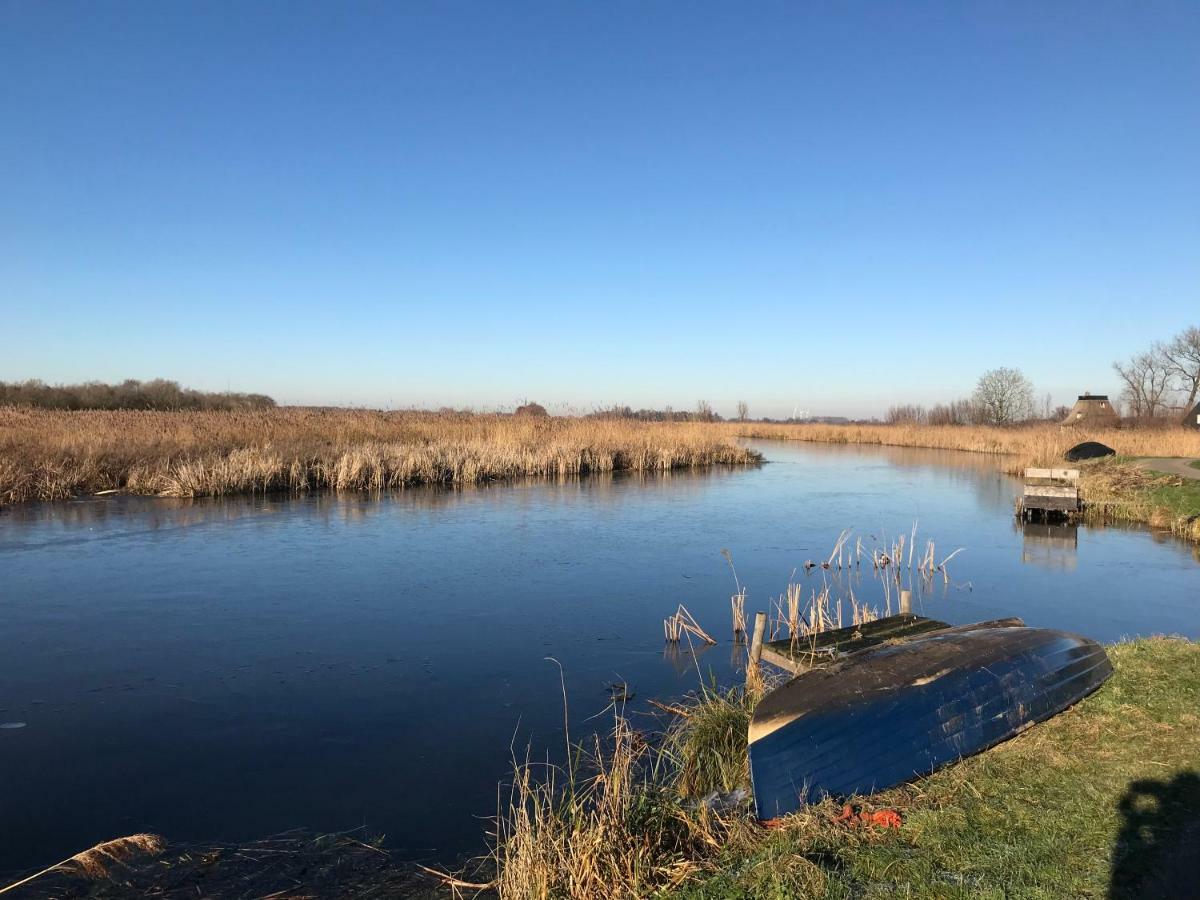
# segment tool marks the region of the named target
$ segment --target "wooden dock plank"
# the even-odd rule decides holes
[[[1061,480],[1073,482],[1078,482],[1080,475],[1080,470],[1076,469],[1030,468],[1026,468],[1025,473],[1025,479]]]
[[[1033,497],[1078,498],[1078,488],[1069,486],[1045,485],[1032,485],[1026,484],[1024,487],[1024,496],[1028,498]]]

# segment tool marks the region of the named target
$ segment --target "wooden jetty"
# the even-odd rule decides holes
[[[1081,509],[1079,490],[1079,469],[1027,468],[1025,472],[1023,494],[1018,498],[1016,508],[1017,517],[1022,520],[1063,518],[1074,522]]]

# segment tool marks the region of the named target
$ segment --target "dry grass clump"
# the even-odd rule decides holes
[[[548,767],[520,764],[512,793],[500,810],[493,861],[497,874],[492,886],[501,898],[765,897],[946,896],[1103,896],[1133,896],[1173,857],[1200,810],[1200,778],[1193,772],[1200,739],[1194,699],[1200,673],[1200,644],[1152,637],[1108,648],[1116,674],[1102,689],[1070,710],[1010,741],[909,784],[866,798],[847,798],[869,809],[891,806],[904,814],[899,830],[849,826],[839,815],[842,803],[826,799],[764,828],[749,815],[746,730],[756,697],[741,691],[704,691],[673,708],[678,715],[658,742],[646,741],[619,715],[607,743],[596,742],[587,779]],[[1157,814],[1143,812],[1140,803],[1143,798],[1160,798]],[[1136,838],[1149,830],[1154,839],[1139,847]]]
[[[696,873],[718,843],[714,818],[701,811],[691,814],[678,800],[661,771],[665,761],[621,715],[616,715],[613,731],[605,743],[596,737],[592,753],[581,762],[591,774],[563,773],[553,767],[524,762],[516,766],[514,783],[505,805],[498,812],[492,859],[497,874],[491,886],[501,898],[642,898],[679,885]]]
[[[738,445],[733,436],[702,423],[654,423],[620,420],[292,408],[239,411],[57,411],[0,406],[0,503],[60,499],[103,490],[181,497],[211,496],[262,491],[351,490],[388,490],[421,483],[466,484],[523,476],[570,476],[623,470],[645,472],[759,461],[759,455]]]
[[[749,691],[735,688],[727,691],[709,690],[688,699],[683,707],[686,715],[677,717],[667,731],[665,746],[672,768],[672,787],[681,798],[705,797],[713,792],[728,793],[749,786],[749,769],[746,749],[749,724],[753,708],[764,691]]]
[[[0,894],[6,893],[52,872],[60,872],[68,875],[97,881],[109,878],[115,868],[122,868],[137,857],[158,854],[165,848],[165,842],[157,835],[140,833],[103,842],[11,884],[0,888]]]
[[[588,752],[576,748],[566,769],[524,760],[514,766],[514,781],[498,812],[489,863],[496,876],[487,886],[503,898],[578,898],[582,900],[647,897],[669,892],[710,869],[717,854],[747,828],[749,778],[746,745],[749,716],[756,698],[739,689],[727,691],[704,690],[669,708],[676,717],[661,735],[648,736],[634,729],[621,711],[614,708],[613,730],[604,738],[594,737]],[[484,887],[457,881],[460,887]]]

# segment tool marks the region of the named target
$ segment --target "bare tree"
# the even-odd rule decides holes
[[[1177,334],[1161,351],[1171,375],[1177,382],[1180,389],[1188,394],[1183,406],[1184,416],[1194,408],[1200,393],[1200,327],[1192,326]]]
[[[885,423],[890,424],[923,424],[928,420],[928,415],[924,407],[918,404],[902,404],[889,407],[885,416]]]
[[[1156,345],[1149,350],[1134,356],[1124,364],[1116,362],[1112,365],[1124,384],[1122,396],[1134,418],[1153,418],[1167,412],[1173,374],[1173,369],[1161,345]]]
[[[705,400],[698,400],[696,406],[695,421],[714,421],[714,415],[711,404]]]
[[[980,420],[973,399],[967,398],[953,401],[948,404],[936,404],[928,411],[927,422],[931,425],[969,425]]]
[[[1006,425],[1030,418],[1035,410],[1033,385],[1019,369],[1002,367],[985,373],[979,380],[973,398],[980,420],[983,424]]]
[[[738,401],[736,408],[738,420],[744,422],[747,420],[749,412],[749,404],[745,401]]]

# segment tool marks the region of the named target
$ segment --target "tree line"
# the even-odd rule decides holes
[[[1123,384],[1120,398],[1127,418],[1138,420],[1167,420],[1189,414],[1200,398],[1200,327],[1193,326],[1185,329],[1168,341],[1156,342],[1148,349],[1112,366]],[[971,396],[948,403],[927,407],[917,404],[898,404],[889,408],[884,419],[890,424],[967,425],[1008,425],[1037,420],[1061,421],[1069,414],[1067,406],[1052,407],[1050,396],[1045,394],[1040,404],[1036,401],[1033,385],[1018,368],[998,368],[983,374]]]
[[[20,382],[0,382],[0,404],[64,410],[216,410],[223,411],[270,408],[276,405],[274,399],[264,394],[229,392],[207,392],[181,387],[178,382],[162,379],[143,381],[128,379],[118,384],[110,384],[94,381],[71,385],[49,385],[39,379]]]
[[[1124,362],[1114,362],[1113,367],[1123,385],[1122,395],[1128,414],[1136,418],[1150,419],[1176,416],[1187,413],[1194,408],[1200,395],[1200,327],[1193,326],[1185,329],[1166,342],[1156,342],[1143,352],[1134,355]]]
[[[1002,367],[985,372],[980,378],[971,396],[943,404],[939,403],[927,408],[918,404],[905,404],[893,406],[886,412],[885,421],[890,424],[955,425],[1009,425],[1021,422],[1064,418],[1068,412],[1065,407],[1051,408],[1049,394],[1044,398],[1040,410],[1035,400],[1033,383],[1018,369]]]
[[[722,416],[715,412],[708,401],[701,400],[697,402],[695,410],[677,410],[669,405],[661,409],[634,409],[627,405],[615,405],[595,410],[586,414],[584,418],[628,419],[657,422],[678,422],[693,421],[714,422],[725,421]],[[739,404],[739,414],[743,413],[742,404]],[[744,411],[748,413],[748,405]]]

